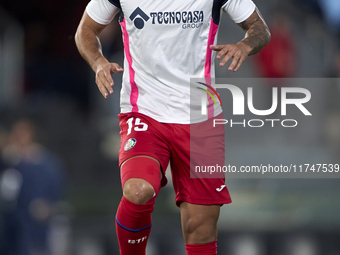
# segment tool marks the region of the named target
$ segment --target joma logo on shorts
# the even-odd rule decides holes
[[[147,236],[144,236],[144,237],[134,240],[129,239],[128,242],[130,244],[138,244],[146,240],[147,238]]]

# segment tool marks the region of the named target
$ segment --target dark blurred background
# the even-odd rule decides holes
[[[0,224],[0,254],[9,255],[15,254],[96,255],[119,254],[114,227],[114,215],[122,194],[118,169],[119,131],[118,119],[119,107],[120,74],[114,75],[115,93],[106,100],[102,98],[94,82],[94,74],[79,54],[74,43],[74,34],[88,1],[73,0],[45,1],[0,0],[0,202],[1,217]],[[272,129],[262,129],[262,135],[252,139],[241,139],[232,135],[228,140],[227,159],[252,164],[255,159],[259,160],[280,155],[281,163],[290,163],[292,154],[301,156],[301,160],[307,163],[311,158],[330,161],[318,163],[340,163],[340,4],[339,0],[255,0],[270,28],[272,35],[271,43],[259,54],[248,59],[237,73],[231,73],[216,65],[217,77],[239,78],[243,77],[284,78],[331,78],[336,83],[323,89],[321,84],[317,94],[323,95],[316,102],[313,109],[320,109],[322,119],[314,119],[319,125],[308,125],[292,139],[289,132],[275,132],[268,136]],[[227,181],[234,203],[222,207],[220,222],[219,254],[242,255],[274,254],[313,255],[340,255],[340,179],[291,179],[240,178]],[[179,211],[174,202],[174,193],[170,182],[160,193],[153,216],[153,227],[147,251],[148,255],[185,254],[183,239],[181,235]],[[111,61],[123,64],[123,49],[119,24],[116,17],[101,36],[104,54]],[[235,43],[243,37],[243,31],[224,14],[219,33],[219,43]],[[270,86],[266,85],[257,100],[267,100]]]

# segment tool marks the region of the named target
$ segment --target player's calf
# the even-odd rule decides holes
[[[217,255],[217,222],[219,215],[220,205],[199,205],[191,204],[186,202],[182,202],[180,206],[181,213],[182,227],[184,239],[185,239],[187,255],[196,255],[200,254],[209,255]]]

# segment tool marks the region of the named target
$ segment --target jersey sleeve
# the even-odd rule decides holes
[[[88,4],[86,8],[86,11],[89,16],[95,21],[100,24],[104,25],[108,25],[113,19],[120,9],[119,1],[115,0],[91,0]]]
[[[254,11],[256,6],[252,0],[228,0],[222,7],[223,11],[227,13],[228,13],[229,17],[236,23],[240,23],[246,20]]]

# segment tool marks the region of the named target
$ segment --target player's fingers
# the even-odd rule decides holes
[[[112,77],[110,72],[108,72],[104,71],[103,74],[103,84],[106,88],[110,94],[113,94],[113,90],[112,87],[114,84]]]
[[[111,76],[108,71],[108,70],[103,69],[97,72],[97,80],[98,80],[100,85],[106,87],[108,91],[111,87],[111,83],[113,83],[112,77]]]
[[[108,94],[109,95],[105,87],[105,86],[102,85],[102,82],[99,82],[98,80],[97,85],[97,86],[101,94],[102,94],[104,98],[108,98]]]
[[[235,52],[233,56],[233,60],[232,62],[228,68],[229,71],[234,71],[235,67],[236,67],[240,60],[240,56],[241,54],[240,52],[236,52],[236,54]]]
[[[219,50],[223,49],[224,45],[210,45],[210,49],[216,51],[221,51]]]
[[[227,45],[210,45],[210,49],[214,50],[215,51],[219,51],[218,55],[216,56],[218,59],[222,57],[226,52],[229,49],[225,46],[229,46]]]
[[[218,59],[220,59],[225,55],[230,53],[232,49],[229,45],[225,45],[219,52],[216,57]]]
[[[108,92],[107,89],[105,85],[107,82],[106,78],[102,75],[97,75],[96,78],[96,82],[97,86],[101,93],[104,97],[105,98],[109,97],[108,96]]]
[[[240,58],[239,62],[238,63],[234,69],[233,71],[235,72],[239,69],[241,65],[244,61],[246,58]]]
[[[220,61],[220,66],[221,66],[223,67],[230,59],[234,57],[234,52],[230,51],[225,55],[225,56],[221,62]]]
[[[116,63],[111,63],[111,65],[110,69],[111,73],[122,72],[124,71],[122,67]]]

